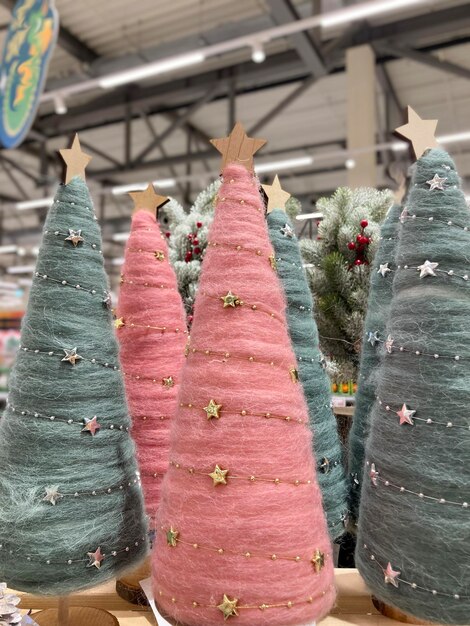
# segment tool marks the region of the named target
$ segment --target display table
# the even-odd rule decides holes
[[[398,625],[395,621],[381,616],[372,604],[370,594],[356,569],[336,569],[336,582],[338,590],[337,604],[330,615],[320,623],[324,626],[377,626]],[[114,581],[107,584],[88,591],[70,595],[70,606],[92,606],[110,611],[118,618],[120,626],[155,626],[156,622],[152,615],[147,607],[138,607],[131,605],[117,595],[115,591]],[[57,599],[53,597],[40,597],[29,594],[17,592],[21,599],[21,609],[38,609],[51,608],[57,606]]]

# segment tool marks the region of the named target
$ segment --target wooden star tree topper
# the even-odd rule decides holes
[[[230,163],[239,163],[246,167],[248,171],[253,172],[254,168],[254,163],[253,158],[255,153],[267,143],[265,139],[248,137],[242,124],[238,121],[229,135],[223,138],[211,139],[211,143],[222,155],[221,172]]]
[[[153,185],[149,184],[145,190],[132,192],[129,193],[134,203],[134,207],[133,212],[137,212],[139,210],[144,210],[149,212],[153,215],[156,216],[158,209],[169,201],[170,197],[162,196],[157,194]]]
[[[435,136],[438,120],[427,120],[421,119],[419,115],[408,105],[408,123],[395,129],[395,133],[410,141],[416,158],[419,159],[427,149],[438,147],[438,143]]]
[[[267,213],[272,212],[275,208],[285,210],[287,200],[291,197],[291,194],[282,189],[278,176],[276,175],[273,181],[272,185],[262,185],[263,190],[268,198],[267,209]]]
[[[76,175],[85,181],[85,170],[92,158],[91,156],[82,151],[78,135],[76,132],[70,149],[63,149],[59,151],[62,158],[65,164],[65,170],[64,183],[67,185]]]

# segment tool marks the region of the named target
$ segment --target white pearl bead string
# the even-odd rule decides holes
[[[77,354],[77,361],[83,361],[88,362],[94,365],[97,365],[114,370],[115,371],[120,371],[119,367],[108,362],[103,362],[99,361],[95,358],[88,358]],[[61,361],[63,360],[64,354],[55,352],[53,350],[49,351],[46,351],[32,348],[28,348],[20,344],[19,350],[30,353],[39,354],[50,356],[61,357]],[[77,365],[73,364],[74,368]]]
[[[442,426],[448,428],[456,428],[465,430],[470,431],[470,424],[465,426],[466,425],[455,424],[451,421],[443,422],[430,418],[426,418],[420,417],[413,413],[412,420],[414,421],[416,420],[424,423],[428,425],[433,425]],[[400,411],[401,406],[392,408],[388,403],[386,403],[377,397],[377,401],[379,405],[383,407],[387,412],[391,412],[396,415],[399,409]]]

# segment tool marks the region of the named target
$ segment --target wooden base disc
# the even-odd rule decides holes
[[[423,626],[440,626],[436,623],[423,620],[406,614],[402,612],[396,608],[392,606],[388,605],[377,598],[373,596],[372,599],[374,605],[380,612],[384,616],[395,620],[402,623]]]
[[[86,607],[71,607],[69,610],[69,618],[67,626],[119,626],[119,622],[116,617],[101,609]],[[49,609],[33,614],[32,618],[36,621],[39,626],[64,626],[58,622],[58,613],[57,609]]]
[[[137,568],[127,573],[116,581],[116,591],[120,597],[133,604],[141,606],[148,606],[148,601],[140,585],[140,581],[149,577],[151,573],[151,565],[150,556],[148,556],[144,562]]]

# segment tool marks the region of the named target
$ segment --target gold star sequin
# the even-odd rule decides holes
[[[220,297],[220,298],[223,302],[223,306],[224,308],[231,307],[235,308],[237,306],[241,305],[241,302],[238,297],[229,290],[226,295]]]
[[[280,183],[278,175],[276,175],[273,181],[272,185],[261,185],[268,199],[267,208],[267,214],[271,213],[274,209],[278,209],[285,210],[287,200],[291,197],[291,194],[283,190]]]
[[[439,146],[435,136],[438,120],[424,120],[408,105],[408,123],[395,129],[396,133],[407,139],[411,142],[416,159],[419,159],[427,149]]]
[[[299,382],[299,378],[298,371],[296,368],[292,367],[289,371],[291,378],[292,382],[297,383]]]
[[[222,603],[216,607],[224,614],[224,621],[231,617],[240,615],[237,610],[237,607],[239,600],[235,598],[231,600],[226,594],[224,594]]]
[[[74,140],[70,149],[63,149],[59,151],[61,156],[65,163],[65,184],[67,185],[73,178],[77,176],[85,180],[85,170],[92,157],[81,150],[78,134],[75,134]]]
[[[317,549],[311,559],[311,562],[314,568],[316,573],[319,573],[323,568],[325,564],[325,554],[319,550]]]
[[[272,269],[275,271],[277,270],[277,265],[276,260],[274,255],[270,255],[269,257],[269,261]]]
[[[215,487],[219,484],[227,484],[226,475],[227,477],[228,471],[229,470],[224,470],[217,465],[216,464],[214,471],[208,475],[213,479],[213,483]]]
[[[68,233],[69,233],[68,237],[65,238],[65,241],[70,241],[73,245],[75,248],[80,243],[84,241],[84,239],[81,235],[82,231],[81,229],[77,230],[72,229],[68,229]]]
[[[212,399],[211,398],[207,406],[202,409],[206,412],[207,416],[208,421],[209,420],[213,418],[219,419],[220,418],[220,414],[219,412],[222,407],[223,406],[218,404]]]
[[[167,376],[169,377],[163,377],[162,380],[162,385],[167,388],[169,388],[173,387],[175,383],[173,377],[171,376]]]
[[[164,261],[165,259],[165,255],[163,251],[158,250],[154,252],[154,256],[157,261]]]
[[[125,322],[124,318],[121,317],[114,320],[114,327],[117,329],[119,329],[125,326]]]
[[[179,535],[178,531],[174,530],[172,526],[171,525],[168,531],[167,529],[166,536],[167,545],[171,547],[176,547]]]
[[[78,360],[82,360],[83,357],[78,354],[77,353],[77,349],[76,347],[72,349],[63,349],[65,356],[60,360],[63,362],[68,362],[72,365],[74,366]]]

